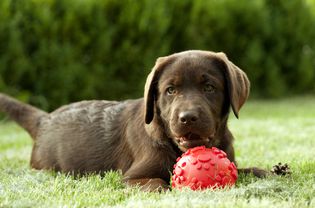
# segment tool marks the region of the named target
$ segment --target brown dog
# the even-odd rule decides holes
[[[0,94],[0,110],[6,113],[28,131],[34,141],[31,159],[31,166],[36,169],[50,169],[77,174],[92,172],[103,172],[109,170],[122,170],[124,181],[131,185],[139,185],[145,190],[167,189],[170,178],[170,173],[177,157],[189,148],[201,145],[218,147],[226,152],[230,160],[235,162],[232,135],[228,129],[227,124],[230,106],[237,118],[240,109],[247,99],[249,92],[249,82],[245,73],[228,60],[225,54],[203,51],[186,51],[158,59],[152,71],[149,75],[145,86],[144,99],[130,100],[121,102],[109,101],[84,101],[64,106],[49,114],[31,106],[20,102],[4,94]],[[260,177],[266,175],[265,171],[255,168],[246,168],[239,171],[253,174]]]

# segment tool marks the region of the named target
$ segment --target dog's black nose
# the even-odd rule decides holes
[[[179,113],[179,123],[184,124],[190,124],[194,123],[198,121],[198,116],[197,112],[193,111],[184,111]]]

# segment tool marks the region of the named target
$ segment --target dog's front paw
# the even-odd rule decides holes
[[[154,178],[156,179],[151,179],[145,184],[140,187],[140,188],[142,191],[155,192],[164,192],[170,190],[170,186],[163,180],[158,178]]]
[[[271,172],[266,170],[255,167],[249,167],[251,168],[246,168],[238,169],[238,173],[247,175],[250,174],[251,174],[259,178],[264,178],[272,174],[271,173]]]
[[[163,192],[171,189],[168,183],[162,179],[160,178],[153,178],[151,179],[146,178],[142,179],[131,179],[125,180],[128,186],[139,186],[141,191],[152,192]]]

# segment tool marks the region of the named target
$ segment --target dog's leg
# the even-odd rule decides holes
[[[241,168],[239,169],[238,167],[238,172],[239,174],[243,174],[247,175],[251,174],[259,178],[264,178],[272,174],[271,173],[271,172],[255,167],[251,167],[249,168]]]
[[[248,168],[238,168],[238,173],[241,174],[247,175],[251,174],[259,178],[263,178],[269,175],[271,175],[271,172],[255,167],[252,167]],[[228,159],[232,162],[237,166],[237,162],[235,161],[235,157],[233,145],[231,143],[222,147],[219,148],[221,148],[226,152]],[[229,132],[227,132],[227,136],[228,134],[230,138],[233,135]]]

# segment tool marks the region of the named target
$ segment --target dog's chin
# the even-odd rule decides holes
[[[210,145],[211,137],[205,137],[190,133],[183,136],[176,136],[174,137],[175,142],[180,150],[185,153],[188,149],[199,146],[204,146],[209,147]]]

